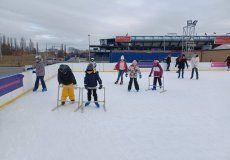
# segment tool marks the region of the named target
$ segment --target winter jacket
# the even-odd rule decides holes
[[[137,78],[137,74],[141,75],[141,72],[138,66],[137,65],[135,66],[132,64],[130,65],[128,71],[129,69],[130,75],[129,73],[130,78]]]
[[[43,62],[41,61],[37,62],[36,62],[35,66],[36,72],[36,76],[39,76],[37,77],[41,76],[45,76],[45,66]]]
[[[163,73],[163,70],[160,64],[158,63],[157,65],[152,67],[150,74],[151,76],[153,74],[154,77],[162,77]]]
[[[86,72],[86,74],[84,80],[84,85],[87,87],[97,87],[98,82],[101,86],[102,85],[102,81],[100,77],[98,72],[97,71],[95,72],[90,73],[90,74]]]
[[[194,68],[198,68],[200,60],[199,57],[193,57],[190,62],[191,63],[191,67]]]
[[[119,61],[115,66],[115,70],[119,70],[117,71],[122,70],[124,70],[126,73],[128,71],[128,67],[126,62],[124,61],[123,60],[124,65],[124,69],[121,68],[121,65],[122,61]]]
[[[230,57],[229,55],[225,61],[227,66],[230,66]]]
[[[187,60],[188,59],[180,57],[176,59],[176,63],[175,67],[179,66],[177,67],[180,69],[184,69],[185,68],[185,64],[188,69],[188,65]]]
[[[72,84],[76,85],[77,83],[74,75],[72,71],[69,66],[65,65],[61,65],[58,70],[58,80],[59,84],[69,85]]]
[[[168,64],[171,63],[171,57],[167,57],[166,60],[167,65]]]

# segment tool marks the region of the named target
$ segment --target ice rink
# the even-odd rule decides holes
[[[54,111],[50,111],[56,106],[56,102],[58,85],[56,77],[47,82],[48,92],[31,92],[6,107],[0,111],[0,159],[3,160],[230,160],[230,72],[216,72],[204,71],[200,73],[200,80],[189,80],[190,72],[185,72],[185,79],[178,79],[176,72],[164,72],[166,93],[162,93],[150,91],[146,91],[148,79],[148,73],[143,73],[142,79],[138,79],[140,90],[139,92],[128,92],[127,89],[129,79],[125,77],[124,85],[114,85],[117,73],[100,73],[103,83],[106,88],[107,113],[102,108],[97,109],[93,104],[85,109],[84,113],[74,111],[77,104],[67,105]],[[83,86],[84,73],[75,73],[79,86]]]

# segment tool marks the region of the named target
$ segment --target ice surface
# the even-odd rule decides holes
[[[169,72],[165,74],[165,85],[167,92],[162,94],[151,91],[146,91],[148,74],[144,73],[142,79],[138,79],[140,86],[140,92],[127,92],[128,78],[125,78],[124,86],[115,85],[116,73],[100,73],[103,83],[106,88],[107,112],[102,109],[97,109],[92,105],[86,108],[84,113],[78,112],[73,112],[77,105],[70,105],[60,108],[53,112],[50,110],[56,106],[57,84],[56,78],[47,82],[48,92],[42,93],[43,92],[29,93],[0,111],[0,160],[112,160],[230,160],[230,107],[229,103],[230,93],[230,72],[200,72],[200,80],[190,80],[188,71],[185,74],[185,79],[177,79],[177,74],[173,72]],[[83,73],[75,73],[79,85],[83,87]]]

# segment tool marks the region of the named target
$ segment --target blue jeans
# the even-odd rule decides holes
[[[125,71],[123,70],[119,70],[117,80],[117,83],[121,77],[121,82],[123,82],[123,76]]]
[[[39,85],[39,79],[41,82],[43,90],[44,89],[46,89],[46,85],[44,80],[44,76],[37,76],[36,78],[35,85],[33,90],[36,91],[38,89]]]

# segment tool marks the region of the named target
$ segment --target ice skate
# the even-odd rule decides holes
[[[89,106],[90,102],[91,101],[89,101],[85,103],[85,107],[88,106]]]
[[[100,106],[98,102],[95,102],[96,107],[99,108],[100,108]]]
[[[47,90],[47,88],[43,88],[42,91],[42,92],[46,92]]]

